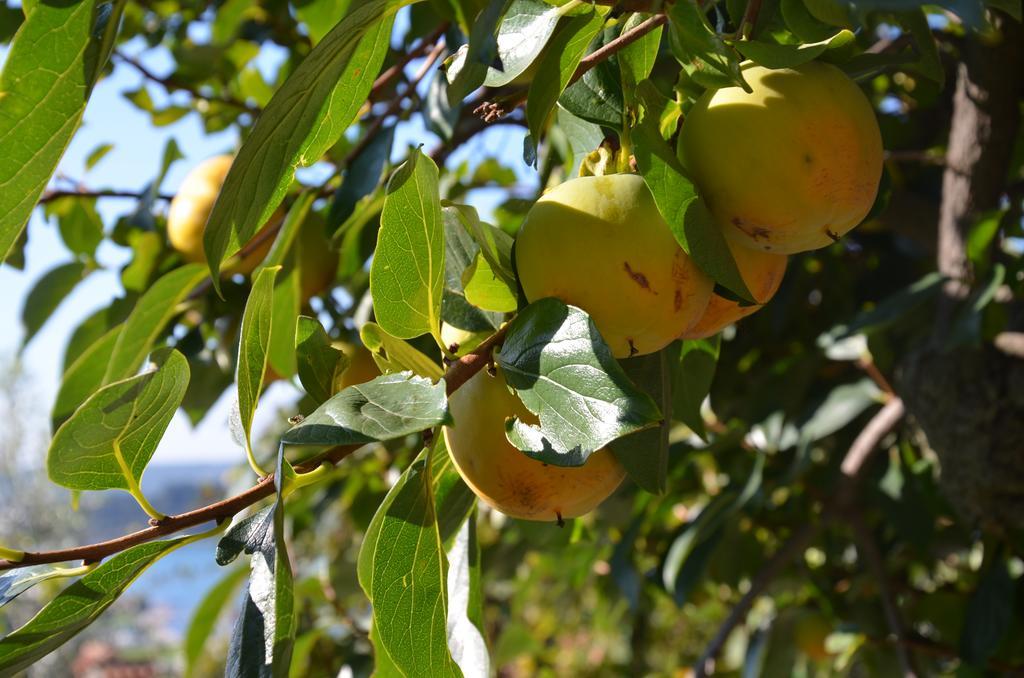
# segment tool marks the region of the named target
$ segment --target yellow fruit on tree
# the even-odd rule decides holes
[[[780,285],[786,269],[788,256],[758,251],[734,245],[729,241],[729,248],[732,253],[738,269],[748,289],[758,303],[754,305],[742,305],[738,302],[713,293],[711,299],[704,313],[695,325],[681,335],[681,339],[699,339],[712,336],[727,326],[757,311],[773,297]]]
[[[357,345],[342,341],[338,341],[333,344],[335,348],[341,349],[350,361],[348,367],[336,378],[333,391],[337,392],[349,386],[365,383],[379,376],[381,372],[370,351],[361,345]]]
[[[586,310],[616,358],[658,351],[696,323],[710,300],[713,283],[682,250],[659,211],[642,177],[634,174],[578,177],[562,184],[543,195],[529,211],[516,241],[515,256],[519,278],[529,301],[551,296]]]
[[[201,163],[187,174],[169,207],[167,226],[168,239],[172,247],[179,252],[187,262],[206,263],[203,236],[207,222],[233,160],[232,156],[224,155],[211,158]],[[267,238],[262,244],[225,272],[248,274],[265,258],[273,243],[273,238]]]
[[[606,448],[591,455],[583,466],[571,468],[556,467],[530,458],[509,443],[505,434],[505,419],[514,415],[527,423],[536,424],[537,420],[507,387],[500,371],[494,377],[481,370],[449,397],[449,407],[454,424],[444,428],[445,441],[452,459],[462,478],[485,503],[512,517],[541,521],[553,521],[580,516],[591,511],[616,489],[624,477],[624,470]]]
[[[836,66],[812,61],[794,68],[772,70],[746,63],[742,74],[753,90],[750,94],[737,86],[708,91],[700,97],[686,117],[681,135],[683,160],[721,228],[729,238],[746,247],[783,254],[795,253],[825,247],[859,224],[869,212],[875,200],[882,171],[883,153],[881,136],[873,108],[859,87]]]

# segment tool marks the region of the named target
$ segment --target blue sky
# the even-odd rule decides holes
[[[198,115],[192,114],[167,127],[153,128],[147,114],[135,108],[121,93],[138,88],[145,81],[132,67],[121,64],[94,89],[82,125],[58,167],[57,175],[72,178],[90,189],[105,188],[140,190],[157,173],[165,143],[174,137],[186,158],[173,165],[161,189],[173,193],[190,168],[209,156],[233,150],[238,135],[232,130],[210,135],[204,134]],[[128,259],[126,251],[106,241],[98,253],[99,262],[110,270],[93,272],[62,304],[25,350],[23,358],[36,390],[32,415],[42,428],[58,387],[65,343],[76,326],[91,313],[122,293],[118,268]],[[0,325],[10,329],[0,334],[0,356],[9,357],[17,351],[23,336],[20,320],[24,299],[35,281],[52,268],[71,259],[55,227],[44,220],[36,210],[31,220],[24,272],[0,265]],[[230,462],[244,459],[244,454],[231,437],[227,421],[232,401],[230,390],[195,430],[180,412],[174,419],[152,463]],[[523,130],[501,125],[474,139],[449,158],[449,166],[467,159],[473,164],[489,156],[499,156],[516,169],[522,184],[535,184],[537,175],[521,161]],[[425,130],[418,118],[400,126],[396,138],[394,159],[399,161],[411,143],[433,148],[438,139]],[[152,71],[165,75],[173,64],[168,52],[162,48],[147,50],[140,39],[121,47],[122,51],[137,57]],[[293,400],[299,392],[287,384],[274,384],[257,414],[255,425],[257,433],[280,406]],[[132,200],[100,199],[99,210],[109,231],[117,216],[134,208]],[[500,191],[475,191],[470,200],[485,216],[500,200]],[[278,47],[265,47],[258,60],[265,73],[272,73],[282,58]],[[94,149],[106,142],[114,147],[91,171],[85,172],[85,159]],[[166,101],[166,94],[160,85],[147,85],[156,104]],[[202,42],[205,30],[199,25],[192,36]],[[6,50],[0,47],[0,64],[6,56]],[[397,31],[406,23],[401,16]],[[415,71],[417,61],[408,68]]]

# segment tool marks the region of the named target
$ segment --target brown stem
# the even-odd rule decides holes
[[[821,530],[823,523],[807,523],[792,534],[763,566],[751,583],[750,588],[732,609],[699,659],[695,668],[695,678],[704,678],[714,669],[714,661],[736,626],[743,622],[753,604],[792,559],[799,555]],[[822,513],[825,520],[837,517],[849,508],[854,497],[867,462],[873,455],[882,439],[902,418],[904,411],[902,400],[894,398],[877,413],[859,434],[849,449],[840,467],[841,475],[838,489]]]
[[[762,3],[762,0],[748,0],[746,8],[739,27],[739,34],[745,40],[750,38],[758,18]]]
[[[44,192],[37,204],[45,204],[66,197],[91,198],[106,198],[104,197],[142,199],[145,193],[136,191],[108,189],[92,190],[74,190],[52,189]],[[160,200],[168,201],[172,200],[174,196],[170,194],[159,194],[154,197]]]
[[[260,480],[257,484],[234,496],[182,514],[167,517],[156,525],[121,537],[102,542],[60,550],[33,552],[26,552],[22,560],[16,562],[0,560],[0,571],[15,569],[32,565],[80,560],[88,563],[97,561],[136,545],[208,522],[225,520],[274,493],[274,476],[270,475]],[[451,363],[444,376],[449,396],[489,363],[493,348],[502,341],[505,331],[502,327],[472,352]],[[336,447],[302,464],[295,466],[295,470],[300,473],[312,471],[324,463],[336,465],[362,446],[356,445]]]
[[[183,91],[188,93],[193,97],[200,100],[221,103],[254,114],[260,113],[262,109],[230,96],[212,96],[204,94],[194,87],[177,79],[173,74],[168,76],[158,76],[136,59],[116,50],[113,55],[120,61],[134,68],[145,78],[160,85],[169,92],[174,91]]]

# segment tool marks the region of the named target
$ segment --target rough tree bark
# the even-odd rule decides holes
[[[1024,92],[1024,26],[999,13],[994,17],[1000,36],[995,40],[972,35],[965,40],[957,75],[938,226],[937,262],[939,270],[950,278],[939,304],[933,341],[903,361],[898,390],[939,457],[946,494],[964,518],[984,528],[998,531],[1010,526],[1024,526],[1024,360],[1003,350],[998,343],[947,350],[943,347],[953,315],[976,281],[964,244],[978,213],[996,208],[1005,192],[1012,149],[1020,126],[1021,97]]]

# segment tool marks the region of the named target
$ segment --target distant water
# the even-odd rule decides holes
[[[216,538],[209,538],[178,549],[157,561],[132,584],[126,595],[143,600],[147,609],[160,612],[167,631],[174,635],[183,635],[195,609],[210,588],[226,574],[227,569],[217,565],[214,559]],[[229,466],[217,465],[184,465],[164,466],[156,465],[147,468],[143,480],[143,489],[148,499],[158,510],[170,514],[177,514],[214,502],[226,495]],[[121,492],[86,493],[81,503],[90,527],[89,540],[100,540],[115,537],[146,526],[146,517],[128,494]],[[205,525],[194,532],[210,527]]]

